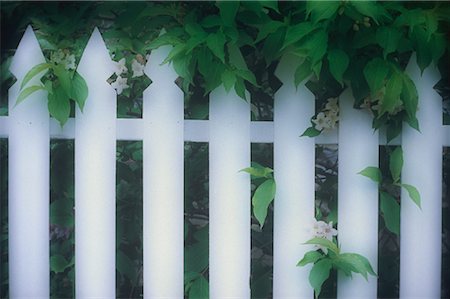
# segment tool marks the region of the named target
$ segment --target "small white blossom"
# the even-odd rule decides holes
[[[71,55],[67,55],[64,61],[65,66],[66,70],[71,70],[71,69],[75,70],[76,67],[75,62],[75,57],[72,53]]]
[[[337,112],[339,111],[338,102],[338,98],[329,98],[325,107],[325,110],[335,111]]]
[[[128,85],[127,84],[127,78],[123,78],[120,76],[118,76],[115,82],[114,82],[110,85],[117,90],[117,94],[120,95],[124,89],[128,88],[130,86]]]
[[[320,131],[324,129],[325,128],[329,129],[329,121],[327,117],[324,112],[320,112],[316,117],[316,118],[311,121],[315,124],[315,128]]]
[[[312,231],[312,237],[315,238],[321,238],[326,239],[330,241],[332,241],[334,236],[338,234],[337,230],[333,228],[333,226],[332,222],[327,223],[323,221],[318,221],[314,219],[314,221]],[[327,248],[324,247],[319,245],[316,245],[315,247],[322,250],[326,255],[327,253]]]
[[[114,63],[115,71],[114,71],[117,76],[119,76],[123,73],[126,73],[128,70],[125,65],[125,58],[123,58],[117,62]]]
[[[137,61],[138,60],[133,59],[132,64],[132,69],[133,73],[132,77],[139,77],[143,75],[144,75],[144,68],[145,66]]]
[[[50,61],[54,63],[59,64],[63,62],[65,56],[64,52],[60,49],[56,52],[53,52],[51,56]]]

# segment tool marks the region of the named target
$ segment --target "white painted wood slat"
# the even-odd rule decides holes
[[[312,246],[301,245],[312,237],[308,228],[312,227],[314,216],[314,208],[315,202],[314,198],[315,148],[314,138],[304,137],[299,137],[310,125],[310,119],[314,114],[315,109],[314,96],[302,83],[296,88],[293,81],[294,73],[299,62],[293,57],[283,57],[278,67],[276,74],[284,84],[275,96],[274,113],[274,170],[277,187],[274,205],[274,267],[273,290],[274,298],[313,298],[313,291],[308,280],[310,266],[297,268],[296,264]]]
[[[404,124],[402,138],[404,157],[404,165],[402,173],[402,183],[413,185],[417,188],[421,196],[421,210],[414,204],[406,191],[402,190],[401,197],[400,268],[400,298],[440,298],[441,281],[442,203],[442,143],[443,137],[440,129],[442,125],[442,99],[433,88],[439,78],[437,70],[433,67],[428,68],[422,76],[413,56],[408,66],[407,71],[416,85],[419,96],[417,118],[420,125],[420,133]]]
[[[250,108],[249,103],[238,97],[233,90],[227,94],[222,86],[212,92],[210,96],[210,115],[209,174],[210,184],[209,197],[210,205],[210,227],[209,252],[210,266],[209,270],[210,298],[237,298],[241,299],[250,298],[250,212],[250,175],[239,170],[250,166]]]
[[[77,107],[75,129],[75,248],[76,298],[115,298],[115,249],[116,245],[115,234],[115,180],[116,158],[116,91],[105,81],[113,74],[113,66],[107,50],[99,31],[95,29],[82,56],[78,70],[87,82],[89,93],[83,113]]]
[[[184,203],[184,143],[183,136],[184,114],[184,98],[182,92],[174,82],[178,75],[169,64],[160,65],[170,51],[170,47],[162,47],[152,52],[149,62],[146,67],[145,72],[153,82],[144,93],[143,115],[144,123],[143,157],[144,211],[143,237],[144,247],[144,298],[182,298],[184,293],[183,282]]]
[[[378,132],[373,133],[372,124],[372,118],[368,111],[352,109],[354,101],[350,91],[346,90],[339,99],[340,111],[338,160],[339,164],[338,171],[338,238],[343,252],[359,253],[367,258],[377,273],[378,249],[378,184],[357,173],[369,166],[378,167],[379,155]],[[377,298],[377,278],[370,275],[367,282],[361,275],[353,275],[353,279],[347,277],[342,273],[338,273],[338,289],[337,294],[338,298]]]
[[[47,92],[39,91],[32,94],[21,103],[15,106],[19,91],[20,85],[25,75],[33,66],[46,62],[44,57],[30,25],[26,30],[13,59],[10,69],[18,80],[9,91],[9,193],[9,289],[11,298],[43,298],[49,296],[49,280],[50,276],[49,263],[49,149],[49,116],[47,108]],[[42,85],[40,81],[42,74],[30,82],[27,86]]]

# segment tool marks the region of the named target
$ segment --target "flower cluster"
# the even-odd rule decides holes
[[[64,65],[66,70],[76,70],[75,57],[74,55],[69,53],[67,50],[64,51],[60,49],[58,51],[54,52],[51,53],[50,62],[54,63],[55,64],[59,64]]]
[[[128,69],[126,66],[126,59],[122,57],[118,62],[114,62],[114,72],[117,77],[111,84],[112,87],[116,89],[118,96],[122,93],[124,89],[129,88],[127,75]],[[131,64],[131,68],[133,73],[131,78],[140,77],[144,75],[144,70],[146,62],[148,59],[148,54],[146,59],[141,56],[143,55],[136,55],[136,58],[132,60]]]
[[[319,221],[315,220],[314,221],[312,228],[312,237],[315,238],[321,238],[326,239],[330,241],[332,241],[334,236],[337,236],[338,232],[337,230],[333,228],[333,223],[331,222],[327,223],[323,221]],[[317,249],[321,249],[326,255],[327,253],[328,249],[324,247],[319,245],[315,245]]]
[[[324,110],[321,112],[317,114],[316,118],[313,118],[312,121],[315,125],[315,128],[320,131],[325,130],[329,130],[333,129],[336,125],[339,119],[339,113],[338,98],[329,98],[326,105]]]

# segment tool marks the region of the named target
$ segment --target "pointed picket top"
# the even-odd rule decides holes
[[[19,83],[21,82],[28,71],[36,65],[46,62],[45,58],[40,47],[37,39],[35,35],[31,26],[29,25],[26,30],[19,44],[15,54],[13,58],[9,69],[11,73],[15,76]]]
[[[96,81],[99,79],[106,81],[114,72],[114,65],[108,50],[100,33],[96,26],[89,40],[81,58],[77,71],[87,80],[91,80]]]
[[[295,72],[297,68],[301,63],[301,59],[297,56],[291,55],[287,54],[289,55],[284,55],[281,59],[275,71],[275,76],[284,84],[294,84],[294,78]]]
[[[144,72],[153,82],[174,82],[178,76],[172,66],[167,63],[166,64],[162,64],[172,49],[172,46],[162,46],[157,49],[153,50],[150,55],[147,63],[145,67]]]

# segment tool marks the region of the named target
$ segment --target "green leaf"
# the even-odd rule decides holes
[[[248,70],[248,67],[242,55],[241,51],[237,45],[230,43],[227,44],[229,55],[229,61],[231,65],[237,69],[246,70]]]
[[[69,99],[62,87],[58,86],[59,87],[55,88],[53,94],[48,94],[48,109],[52,117],[59,121],[61,128],[65,124],[69,117],[70,113],[70,104]]]
[[[328,279],[332,265],[331,261],[328,259],[323,259],[315,263],[310,272],[309,277],[309,281],[315,292],[315,297],[318,298],[320,294],[323,283]]]
[[[305,60],[300,66],[298,66],[295,72],[294,77],[294,82],[296,86],[297,86],[310,76],[312,74],[311,63],[309,60]]]
[[[417,63],[422,73],[426,67],[430,64],[433,58],[433,51],[430,44],[427,39],[427,32],[420,26],[415,26],[412,34],[412,38],[414,42],[417,56]]]
[[[321,61],[327,50],[328,46],[328,35],[326,31],[322,29],[314,32],[307,38],[306,39],[302,47],[303,47],[309,50],[309,56],[311,60],[311,64],[314,66],[316,64],[320,61]]]
[[[236,81],[236,77],[234,73],[228,70],[225,70],[222,74],[221,76],[222,82],[224,86],[227,93],[229,92],[234,85]]]
[[[400,178],[400,176],[403,165],[403,153],[402,149],[399,145],[390,155],[390,158],[389,167],[392,178],[395,184]]]
[[[330,70],[331,73],[336,80],[337,81],[343,85],[343,75],[346,70],[347,70],[349,63],[349,58],[347,54],[343,51],[339,49],[334,49],[336,50],[330,50],[328,53],[328,59]]]
[[[280,27],[278,30],[273,33],[269,34],[265,40],[264,39],[263,51],[262,51],[267,64],[269,64],[275,59],[281,55],[281,51],[280,51],[283,45],[286,30],[284,27]]]
[[[84,79],[78,72],[75,72],[72,82],[71,98],[75,100],[79,107],[82,112],[88,95],[88,87],[85,80]]]
[[[261,5],[264,7],[269,8],[274,10],[275,12],[280,13],[278,7],[278,1],[261,1]]]
[[[305,253],[304,257],[297,263],[297,266],[304,266],[310,263],[315,263],[325,255],[322,254],[318,251],[310,251],[306,253]]]
[[[321,131],[320,131],[313,127],[310,127],[306,129],[300,137],[306,136],[309,137],[315,137],[319,135],[320,135]]]
[[[382,17],[390,18],[389,14],[387,12],[384,8],[381,3],[373,1],[351,1],[350,4],[354,6],[357,11],[362,14],[362,15],[371,17],[375,22],[377,24]]]
[[[308,34],[312,32],[316,27],[315,27],[309,22],[303,22],[301,23],[287,27],[286,35],[284,41],[282,49],[283,49],[299,41]]]
[[[60,85],[67,96],[67,97],[71,97],[72,91],[72,76],[70,71],[66,70],[64,66],[62,65],[58,65],[53,68],[54,72],[57,77],[59,81]]]
[[[272,176],[273,171],[272,169],[268,167],[264,167],[261,165],[255,162],[252,162],[252,167],[250,167],[240,170],[241,171],[249,173],[252,177],[252,179],[257,178],[273,178],[273,174]]]
[[[268,207],[273,200],[275,195],[276,189],[276,185],[274,179],[269,179],[264,182],[256,189],[252,198],[253,213],[260,224],[261,228],[263,227],[267,214]]]
[[[208,266],[209,260],[208,242],[197,242],[190,246],[188,246],[185,250],[184,267],[184,271],[193,272],[201,272]]]
[[[386,85],[386,90],[385,95],[381,103],[381,107],[380,114],[384,113],[386,111],[392,113],[399,104],[400,100],[400,95],[402,90],[403,84],[403,79],[401,74],[394,72],[389,80]]]
[[[336,1],[309,1],[307,2],[306,3],[306,8],[307,16],[311,15],[311,19],[313,23],[316,23],[322,20],[326,19],[330,19],[336,12],[340,5],[340,2]]]
[[[397,48],[399,44],[402,34],[397,28],[393,27],[390,27],[385,26],[378,28],[378,29],[376,33],[376,39],[378,44],[384,49],[383,51],[383,55],[386,60],[387,55],[390,53],[394,52]]]
[[[344,253],[339,255],[336,259],[341,261],[347,264],[351,270],[352,271],[356,273],[360,273],[367,281],[368,277],[367,274],[376,275],[369,261],[364,257],[358,254],[354,253]]]
[[[243,79],[241,78],[237,78],[237,79],[234,86],[235,88],[236,94],[243,99],[246,100],[246,96],[245,91],[246,91]]]
[[[239,8],[239,2],[237,1],[218,1],[216,5],[219,9],[220,15],[223,21],[223,24],[232,27],[235,21],[235,17],[237,12]]]
[[[420,208],[421,208],[421,199],[420,194],[417,189],[413,186],[408,184],[401,184],[402,187],[406,189],[410,197],[415,204]]]
[[[283,26],[284,24],[283,22],[275,21],[271,21],[269,22],[268,22],[259,27],[259,30],[258,35],[255,41],[255,43],[257,43],[262,40],[266,38],[269,34],[276,32],[279,28]]]
[[[400,232],[400,207],[397,201],[390,194],[380,191],[380,209],[383,215],[383,218],[387,229],[398,236]]]
[[[367,167],[358,173],[369,178],[375,182],[380,183],[382,182],[382,174],[379,168],[378,167],[374,167],[370,166],[368,167]]]
[[[194,280],[190,288],[189,293],[189,299],[204,299],[209,298],[209,285],[208,281],[202,276],[199,276],[198,278]]]
[[[330,250],[337,255],[338,255],[340,250],[339,249],[336,244],[331,241],[327,239],[316,237],[314,238],[313,238],[304,243],[305,244],[319,245],[324,247]]]
[[[401,99],[405,107],[405,109],[410,119],[414,119],[415,117],[418,105],[418,95],[416,87],[414,83],[411,79],[407,74],[403,74],[403,86],[401,94]]]
[[[237,69],[235,72],[236,75],[240,77],[254,85],[254,86],[258,86],[255,75],[249,70],[241,69]]]
[[[224,48],[226,40],[226,39],[223,33],[219,31],[219,32],[211,34],[210,33],[206,39],[206,41],[207,47],[212,51],[214,55],[218,57],[222,62],[223,63],[225,63],[225,55]]]
[[[70,266],[68,261],[61,255],[52,255],[50,258],[50,270],[56,273],[60,273],[64,272],[65,269]]]
[[[52,65],[48,63],[42,63],[35,66],[29,71],[27,73],[24,77],[20,86],[20,90],[22,90],[27,83],[34,77],[45,70],[46,72],[51,66],[52,68]]]
[[[21,91],[19,95],[15,104],[15,106],[16,106],[26,99],[28,96],[35,92],[39,90],[44,90],[46,89],[42,86],[35,85],[31,86],[30,86]]]
[[[369,62],[364,68],[363,73],[372,93],[374,94],[378,92],[384,85],[384,81],[389,73],[389,67],[388,63],[384,60],[380,58],[376,57]]]

